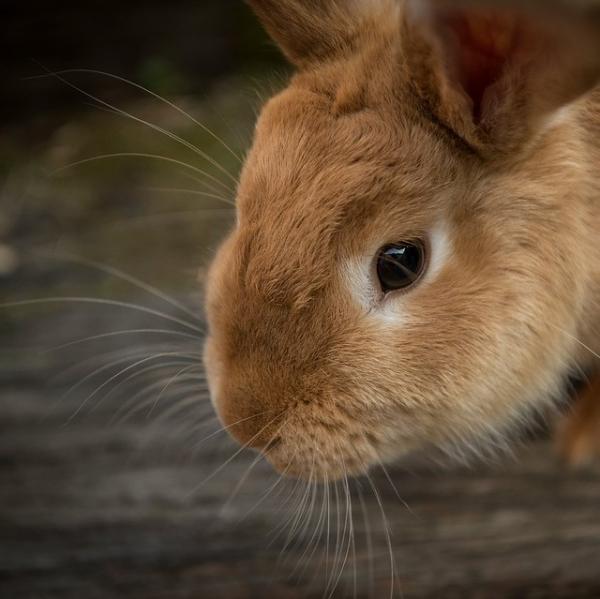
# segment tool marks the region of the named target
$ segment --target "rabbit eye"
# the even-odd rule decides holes
[[[379,282],[384,293],[396,290],[405,289],[416,283],[423,273],[425,265],[425,248],[422,242],[400,242],[384,246],[378,253],[376,266]]]

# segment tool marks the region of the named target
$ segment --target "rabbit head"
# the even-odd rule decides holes
[[[209,330],[204,356],[214,405],[229,432],[242,443],[262,451],[279,472],[327,479],[364,472],[368,467],[429,445],[458,448],[502,439],[505,431],[554,397],[573,362],[574,342],[588,300],[592,255],[589,198],[592,186],[586,147],[586,120],[593,122],[592,90],[600,72],[597,48],[582,19],[576,43],[558,19],[538,24],[536,16],[513,8],[386,0],[249,0],[252,7],[297,70],[288,87],[266,104],[258,121],[253,144],[239,182],[236,225],[217,254],[208,276],[206,301]]]

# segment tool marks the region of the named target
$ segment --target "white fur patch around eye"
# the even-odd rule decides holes
[[[448,260],[451,249],[451,244],[448,229],[445,224],[439,224],[430,232],[430,239],[431,253],[429,266],[423,282],[427,283],[435,279],[439,274]]]
[[[367,312],[374,317],[394,326],[402,326],[407,323],[410,316],[410,304],[413,294],[410,290],[405,293],[401,293],[382,299],[378,282],[373,272],[373,260],[379,246],[369,254],[357,259],[348,259],[342,269],[342,276],[350,293],[357,303]],[[429,232],[429,241],[430,253],[428,267],[422,279],[418,284],[418,290],[430,284],[437,278],[447,262],[451,252],[451,245],[447,226],[443,224],[438,224]]]
[[[543,130],[546,131],[565,124],[569,122],[574,113],[572,109],[572,105],[568,105],[562,107],[551,114],[546,120]]]

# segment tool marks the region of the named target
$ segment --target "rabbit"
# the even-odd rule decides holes
[[[363,474],[372,468],[433,447],[458,456],[505,446],[521,426],[559,402],[570,374],[585,372],[592,384],[563,433],[563,448],[582,459],[600,449],[600,387],[595,383],[600,322],[600,169],[600,39],[594,13],[554,2],[543,20],[535,4],[375,0],[249,0],[249,4],[295,69],[288,86],[264,105],[239,181],[235,225],[215,256],[207,275],[205,300],[208,329],[204,357],[212,401],[223,424],[238,442],[263,453],[275,470],[286,476],[326,480]]]

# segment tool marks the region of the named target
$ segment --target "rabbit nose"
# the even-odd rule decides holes
[[[217,410],[226,430],[237,442],[246,447],[260,450],[264,450],[274,442],[274,411],[266,411],[259,402],[253,401],[251,397],[245,394],[238,394],[220,393]]]
[[[241,422],[226,425],[227,432],[242,446],[253,449],[260,450],[264,449],[268,444],[268,439],[261,435],[259,428],[257,431],[255,426]]]

